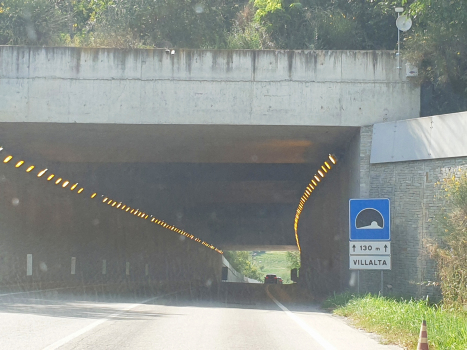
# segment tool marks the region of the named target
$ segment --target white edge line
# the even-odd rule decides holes
[[[336,348],[332,345],[325,339],[314,329],[307,324],[297,316],[294,314],[276,299],[272,295],[269,291],[269,286],[267,286],[266,292],[273,302],[293,320],[304,330],[317,342],[326,350],[336,350]]]

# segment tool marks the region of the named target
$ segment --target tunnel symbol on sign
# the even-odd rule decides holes
[[[375,209],[368,208],[362,210],[357,216],[355,221],[355,225],[357,229],[384,229],[384,221],[383,217],[381,213]]]

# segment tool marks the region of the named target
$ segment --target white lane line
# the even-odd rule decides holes
[[[325,339],[314,329],[307,324],[297,316],[290,311],[273,296],[269,291],[269,286],[267,286],[266,291],[268,295],[275,304],[283,311],[314,339],[317,342],[326,350],[336,350],[336,348],[332,345]]]
[[[122,314],[136,307],[158,298],[161,296],[151,298],[141,301],[140,303],[132,304],[118,312],[110,315],[108,317],[98,320],[87,326],[69,335],[46,347],[42,350],[55,350],[85,333],[100,325],[105,322]]]

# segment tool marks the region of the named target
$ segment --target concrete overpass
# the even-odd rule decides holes
[[[347,198],[359,197],[369,184],[364,181],[365,167],[361,157],[368,147],[362,126],[417,117],[419,113],[419,89],[397,68],[393,52],[233,51],[178,50],[174,53],[163,50],[139,50],[0,47],[0,139],[6,151],[39,167],[50,169],[64,178],[84,184],[92,191],[151,214],[218,247],[272,247],[291,250],[295,244],[293,221],[298,201],[310,179],[330,152],[335,154],[340,162],[315,192],[304,210],[300,224],[304,283],[316,291],[340,290],[348,286],[347,235]],[[100,278],[104,256],[114,256],[113,266],[119,266],[117,276],[128,276],[124,267],[129,257],[138,262],[138,278],[146,278],[146,263],[154,266],[152,279],[169,278],[211,280],[220,279],[214,268],[220,261],[215,252],[174,236],[141,220],[131,221],[119,212],[97,202],[80,202],[56,186],[52,193],[43,182],[37,189],[29,174],[3,164],[4,191],[10,195],[3,197],[5,258],[12,262],[4,267],[10,283],[16,275],[23,282],[26,254],[39,249],[42,263],[51,258],[56,275],[40,273],[42,279],[70,278],[68,260],[79,253],[78,261],[95,261],[80,270],[83,279]],[[43,207],[44,198],[55,205]],[[18,199],[20,204],[13,205],[12,199]],[[176,254],[178,263],[170,263]]]

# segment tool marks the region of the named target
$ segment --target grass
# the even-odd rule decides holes
[[[255,265],[259,267],[262,273],[266,274],[276,274],[277,276],[282,278],[284,283],[291,283],[290,276],[290,272],[289,263],[286,258],[287,252],[283,251],[269,251],[264,253],[260,253],[252,256],[253,261]]]
[[[350,318],[355,325],[368,331],[380,334],[386,342],[400,345],[406,348],[415,349],[417,345],[422,320],[426,319],[428,339],[430,349],[440,349],[467,350],[467,313],[453,310],[445,310],[441,305],[431,305],[425,300],[409,300],[380,297],[370,295],[356,296],[347,293],[336,295],[326,300],[323,306],[327,308],[334,308],[334,313]]]

